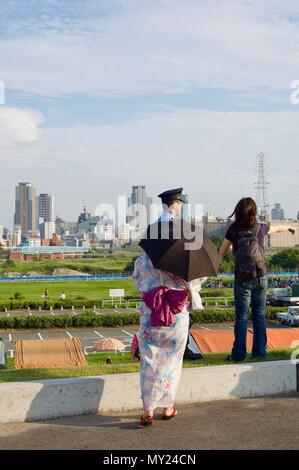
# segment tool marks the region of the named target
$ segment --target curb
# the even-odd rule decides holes
[[[63,379],[51,379],[43,381],[17,382],[0,384],[0,423],[33,421],[70,416],[86,414],[125,412],[136,410],[142,407],[139,384],[139,373],[130,373],[101,376]],[[297,392],[297,374],[296,365],[288,361],[275,361],[260,363],[217,366],[183,369],[176,400],[176,405],[181,405],[218,400],[255,397]]]

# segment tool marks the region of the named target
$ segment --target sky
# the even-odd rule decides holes
[[[203,210],[215,215],[226,216],[231,214],[236,203],[243,196],[255,196],[254,183],[257,177],[255,167],[257,154],[263,152],[267,157],[267,174],[270,207],[279,201],[289,217],[296,217],[299,210],[299,167],[298,150],[299,104],[291,101],[292,85],[299,77],[299,3],[289,0],[162,0],[0,0],[0,224],[10,228],[13,222],[15,185],[21,181],[31,181],[38,193],[47,192],[55,196],[58,215],[66,220],[76,220],[84,202],[93,214],[100,203],[116,203],[117,196],[128,195],[132,185],[146,185],[149,196],[154,196],[167,189],[183,186],[192,204],[203,204]]]

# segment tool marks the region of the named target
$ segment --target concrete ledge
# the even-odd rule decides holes
[[[0,423],[33,421],[74,415],[130,411],[141,408],[142,404],[140,397],[139,378],[139,373],[130,373],[92,377],[9,383],[0,384]],[[245,364],[237,364],[197,368],[183,369],[176,400],[176,404],[189,404],[199,402],[271,395],[293,392],[297,391],[296,366],[289,361],[276,361],[263,363]]]

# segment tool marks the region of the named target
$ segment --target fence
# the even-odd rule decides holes
[[[219,305],[223,305],[227,306],[230,305],[234,305],[234,297],[203,297],[202,299],[202,303],[204,306],[211,305],[217,306]]]
[[[48,281],[46,282],[55,281],[61,281],[84,280],[88,281],[99,280],[104,280],[125,279],[129,279],[132,275],[132,273],[125,272],[120,274],[110,273],[106,273],[99,275],[95,275],[65,276],[36,276],[28,277],[30,276],[14,277],[11,278],[7,277],[0,277],[0,281],[4,282],[35,281],[39,282],[40,281]]]
[[[120,273],[111,272],[104,272],[98,275],[92,275],[86,274],[87,275],[58,276],[52,276],[48,275],[40,276],[33,276],[7,277],[0,277],[0,282],[24,282],[29,281],[41,282],[45,281],[49,282],[54,281],[70,281],[83,280],[87,281],[100,280],[106,280],[129,279],[132,277],[132,272],[127,271]],[[299,270],[285,270],[283,271],[274,271],[268,272],[268,277],[275,276],[299,276]],[[219,273],[217,278],[233,278],[235,274],[231,273]]]
[[[116,300],[110,299],[108,300],[103,300],[102,303],[102,308],[105,308],[106,305],[111,306],[109,305],[116,307],[135,308],[139,308],[141,300],[139,299],[120,299]]]
[[[105,306],[123,307],[126,308],[136,308],[136,309],[140,308],[141,299],[125,299],[113,300],[102,300],[102,308],[105,308]],[[234,296],[228,297],[202,297],[202,304],[205,306],[211,305],[216,306],[221,305],[225,306],[234,305]]]

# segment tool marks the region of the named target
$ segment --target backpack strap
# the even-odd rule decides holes
[[[251,230],[251,232],[253,235],[253,236],[257,237],[258,234],[261,228],[261,224],[259,223],[258,222],[253,230]]]
[[[261,226],[261,224],[259,223],[257,223],[254,228],[248,230],[244,230],[239,234],[240,238],[244,237],[246,233],[250,232],[254,237],[258,237],[257,236],[260,230]]]

